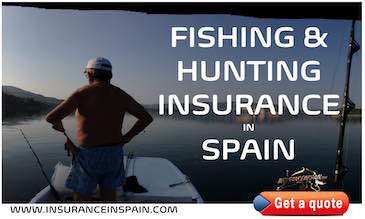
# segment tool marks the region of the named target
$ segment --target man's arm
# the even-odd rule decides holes
[[[52,124],[54,129],[61,132],[65,132],[62,122],[62,119],[69,115],[76,110],[77,106],[77,96],[78,94],[76,90],[70,97],[69,97],[60,104],[49,113],[46,117],[46,121]]]
[[[130,130],[124,135],[123,134],[123,139],[122,143],[125,144],[127,143],[134,137],[144,130],[153,120],[152,116],[144,109],[144,107],[137,102],[132,98],[131,97],[130,103],[129,103],[127,108],[127,112],[136,117],[138,120]]]

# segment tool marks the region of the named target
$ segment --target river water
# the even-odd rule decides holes
[[[228,121],[202,120],[179,118],[157,117],[148,129],[124,147],[126,152],[132,152],[138,156],[153,156],[167,158],[179,167],[192,181],[206,202],[237,202],[244,203],[251,202],[256,195],[262,191],[275,189],[277,179],[283,176],[286,169],[292,172],[303,166],[307,167],[329,177],[328,184],[324,189],[331,189],[334,175],[335,159],[339,123],[333,119],[321,119],[301,118],[278,121],[269,121],[256,123],[255,132],[242,132],[240,123]],[[51,129],[50,125],[45,122],[42,117],[26,119],[19,119],[3,122],[2,128],[3,202],[27,202],[38,192],[47,185],[28,146],[16,128],[21,128],[27,136],[44,165],[49,176],[53,174],[53,168],[59,160],[69,165],[70,159],[63,150],[64,136]],[[232,138],[239,139],[243,146],[245,139],[254,138],[259,142],[265,139],[282,139],[286,141],[291,138],[295,139],[295,160],[287,161],[282,157],[278,160],[258,161],[254,155],[250,155],[244,160],[239,160],[240,153],[230,156],[229,160],[204,161],[202,157],[204,153],[201,146],[203,141],[209,138],[223,139]],[[343,182],[343,188],[348,194],[352,202],[361,202],[361,121],[348,122],[345,139],[345,163],[349,170]],[[70,136],[74,139],[75,122],[73,116],[64,120],[65,127]],[[131,127],[135,119],[126,115],[124,131]]]

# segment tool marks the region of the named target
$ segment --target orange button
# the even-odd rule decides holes
[[[277,192],[263,192],[255,198],[254,202],[254,206],[256,210],[260,211],[264,215],[340,215],[344,214],[347,210],[349,205],[349,201],[348,197],[344,192],[334,191],[319,192],[305,191],[301,192],[295,191],[281,191]]]

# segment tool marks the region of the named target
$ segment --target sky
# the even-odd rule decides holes
[[[323,94],[342,94],[346,72],[347,50],[351,21],[347,20],[303,19],[267,19],[227,15],[149,15],[137,12],[119,11],[92,11],[58,10],[2,6],[3,44],[2,85],[10,85],[47,96],[65,98],[79,87],[86,85],[87,81],[83,74],[87,61],[92,58],[100,56],[108,58],[112,62],[114,75],[112,83],[120,87],[143,104],[157,104],[159,94],[175,94],[179,95],[204,93],[222,95],[249,94],[256,96],[267,93],[273,96],[283,93],[288,95],[297,94],[303,95],[312,93]],[[302,61],[316,59],[321,62],[321,80],[317,82],[307,82],[300,79],[294,83],[286,80],[278,82],[270,82],[263,80],[256,82],[248,79],[243,82],[231,81],[205,82],[201,80],[195,82],[187,81],[177,82],[177,61],[182,60],[187,63],[193,60],[204,60],[212,64],[207,68],[212,68],[214,61],[269,60]],[[296,44],[294,48],[285,49],[274,46],[270,48],[232,48],[228,46],[223,48],[190,48],[182,43],[176,48],[171,48],[171,30],[173,26],[199,27],[206,26],[230,28],[244,26],[248,27],[257,26],[263,29],[269,25],[274,29],[280,26],[292,26],[295,30]],[[361,106],[361,50],[353,56],[350,96],[357,106]],[[329,34],[326,38],[327,48],[306,48],[302,44],[305,27],[316,26]],[[361,23],[359,20],[356,24],[356,39],[361,44]]]

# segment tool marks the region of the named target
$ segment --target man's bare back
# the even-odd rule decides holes
[[[151,121],[152,119],[142,106],[138,103],[128,94],[119,88],[111,84],[96,82],[93,83],[80,88],[49,114],[48,120],[52,120],[50,116],[62,119],[69,114],[76,110],[76,131],[78,144],[84,147],[90,147],[122,143],[127,140],[123,136],[121,132],[124,116],[126,111],[139,119],[143,121]],[[134,133],[131,129],[130,136],[124,136],[127,138],[131,138],[139,133]]]
[[[121,131],[125,112],[131,111],[129,106],[135,102],[133,98],[119,88],[109,84],[96,83],[98,84],[88,85],[81,88],[76,92],[74,94],[77,102],[76,119],[76,128],[77,140],[79,144],[85,147],[90,147],[98,145],[107,145],[121,143],[122,141],[122,135]]]

